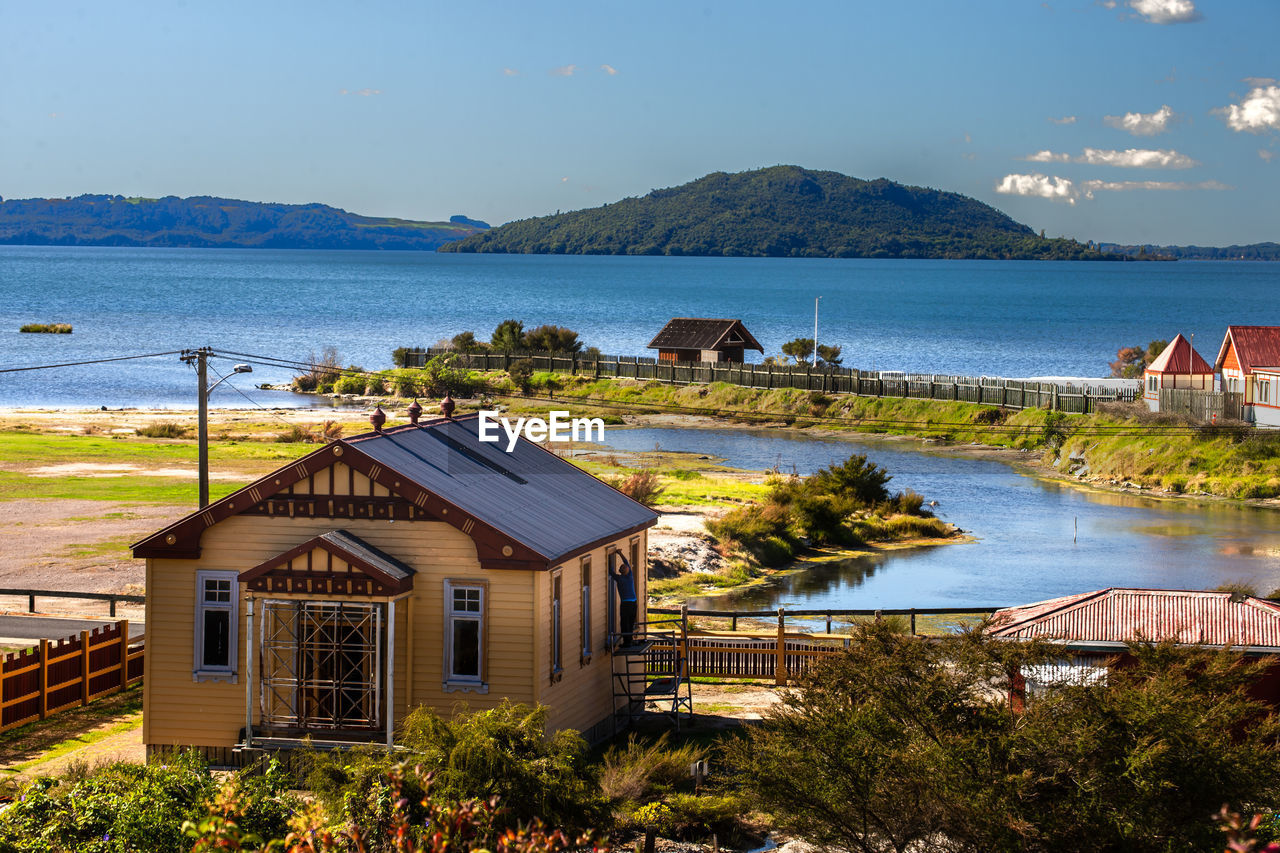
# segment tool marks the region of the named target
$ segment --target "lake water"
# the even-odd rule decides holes
[[[276,358],[301,359],[335,345],[343,362],[374,369],[388,366],[395,346],[424,346],[468,329],[485,338],[503,318],[567,325],[605,353],[643,354],[649,340],[671,316],[740,317],[772,355],[789,339],[812,335],[814,296],[821,296],[819,341],[843,345],[847,367],[1017,377],[1043,375],[1102,376],[1119,346],[1195,333],[1200,351],[1211,361],[1228,323],[1280,324],[1280,263],[1110,263],[517,256],[384,252],[29,247],[2,246],[0,250],[0,369],[205,346]],[[0,374],[0,406],[191,406],[195,380],[174,355],[155,359],[56,370]],[[246,405],[237,388],[262,405],[297,405],[306,399],[254,391],[254,383],[285,381],[291,371],[257,366],[252,377],[237,377],[214,394],[213,405]],[[17,328],[29,322],[67,322],[76,328],[72,335],[20,335]],[[222,372],[242,357],[212,362]]]
[[[818,439],[776,431],[644,428],[606,430],[606,443],[620,450],[649,450],[655,447],[722,457],[734,467],[808,474],[860,452],[892,473],[891,491],[910,488],[939,503],[935,513],[976,537],[977,542],[882,553],[823,565],[782,578],[769,585],[691,602],[691,606],[718,609],[932,607],[1017,604],[1112,586],[1205,589],[1233,580],[1252,583],[1264,594],[1280,586],[1280,528],[1275,511],[1223,503],[1201,504],[1081,489],[1020,474],[1004,463],[919,450],[920,444],[885,440]]]

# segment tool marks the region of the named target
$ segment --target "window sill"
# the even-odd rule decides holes
[[[592,662],[592,654],[586,653],[581,656],[580,665],[584,667],[588,665]]]
[[[238,684],[238,677],[237,673],[206,671],[193,671],[192,676],[193,682],[222,682],[234,684]]]
[[[481,682],[472,682],[446,681],[442,683],[442,690],[446,693],[457,692],[483,694],[489,693],[489,684]]]
[[[551,683],[553,684],[557,683],[561,681],[563,677],[563,668],[557,668],[552,671],[551,676]]]

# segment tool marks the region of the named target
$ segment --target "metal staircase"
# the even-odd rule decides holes
[[[677,728],[693,716],[691,686],[688,675],[688,623],[687,614],[683,607],[680,614],[637,623],[631,642],[613,647],[612,666],[614,693],[614,729],[616,733],[631,726],[636,720],[655,714],[666,716]]]

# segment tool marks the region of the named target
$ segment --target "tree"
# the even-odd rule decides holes
[[[524,327],[523,322],[511,319],[500,322],[492,334],[490,343],[493,349],[500,352],[516,352],[523,349]]]
[[[543,325],[525,333],[523,343],[525,349],[537,352],[566,353],[577,353],[582,349],[583,345],[576,332],[566,327],[561,327],[554,325]]]
[[[454,336],[451,340],[451,347],[455,350],[462,353],[469,353],[480,352],[488,348],[486,345],[476,339],[474,332],[470,331],[464,331]]]
[[[813,338],[797,338],[782,345],[782,350],[783,354],[790,356],[794,359],[796,364],[800,364],[808,362],[813,354],[814,342]]]
[[[830,346],[832,345],[819,344],[817,349],[820,363],[835,367],[840,367],[842,360],[842,347],[839,345]]]
[[[1148,343],[1145,349],[1140,346],[1121,347],[1117,352],[1117,360],[1110,363],[1112,376],[1124,378],[1137,378],[1142,376],[1147,366],[1153,362],[1164,350],[1168,346],[1168,341],[1162,340],[1155,340]]]
[[[975,631],[929,640],[896,632],[891,624],[879,621],[855,629],[847,650],[817,666],[766,720],[728,748],[728,757],[756,806],[772,814],[778,828],[819,844],[859,851],[901,851],[926,847],[963,853],[991,850],[1154,851],[1213,849],[1219,839],[1212,815],[1225,803],[1263,811],[1280,803],[1279,724],[1246,692],[1263,665],[1243,663],[1235,653],[1133,643],[1126,664],[1093,685],[1059,683],[1038,689],[1019,712],[1006,699],[1017,671],[1040,671],[1047,682],[1062,652],[1047,644],[994,641]]]

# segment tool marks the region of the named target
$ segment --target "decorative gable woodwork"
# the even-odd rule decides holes
[[[326,597],[359,596],[393,596],[410,591],[413,587],[414,569],[377,550],[345,531],[334,531],[310,540],[259,565],[240,574],[238,579],[246,584],[250,591],[266,593],[322,595]]]

